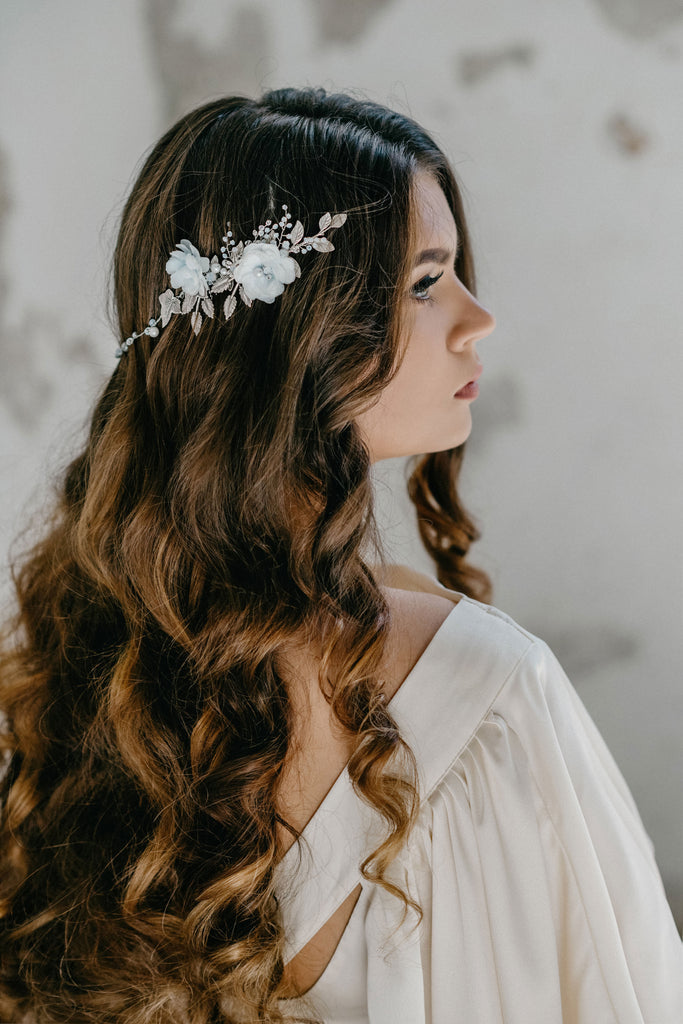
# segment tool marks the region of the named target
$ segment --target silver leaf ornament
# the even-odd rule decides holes
[[[215,283],[211,286],[211,293],[216,294],[224,292],[233,285],[233,278],[231,274],[224,274],[226,275],[219,276]]]
[[[329,252],[334,250],[334,245],[327,238],[321,237],[323,238],[314,238],[309,241],[313,249],[320,252]]]
[[[181,310],[180,302],[171,289],[168,289],[159,296],[159,300],[161,308],[161,315],[162,327],[166,327],[170,319],[173,314],[179,314]]]

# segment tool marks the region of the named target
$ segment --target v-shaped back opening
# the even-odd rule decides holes
[[[496,610],[462,595],[412,668],[389,705],[401,733],[416,757],[421,802],[428,799],[471,738],[508,676],[500,671],[501,663],[512,669],[534,638]],[[356,794],[346,768],[339,776],[295,843],[276,866],[276,885],[285,933],[285,962],[293,958],[361,881],[360,864],[386,837],[386,824],[379,813]]]
[[[323,984],[329,980],[329,972],[334,968],[341,957],[347,957],[353,950],[348,943],[355,943],[361,948],[366,903],[364,899],[365,891],[359,882],[356,888],[347,898],[349,905],[343,918],[341,929],[336,927],[320,942],[321,933],[327,930],[330,923],[342,908],[338,907],[305,946],[286,964],[290,969],[293,962],[303,958],[303,969],[297,968],[290,981],[294,988],[302,990],[296,994],[281,997],[286,1002],[315,996]],[[319,956],[321,945],[324,949],[324,954]]]
[[[299,958],[303,959],[290,979],[290,987],[302,990],[295,995],[284,997],[285,1002],[313,996],[324,981],[332,964],[345,949],[352,924],[359,925],[358,905],[362,894],[360,883],[318,928],[305,945],[286,962],[290,964]],[[446,591],[454,606],[434,632],[420,655],[402,680],[388,704],[390,711],[400,702],[399,696],[404,687],[412,685],[412,679],[423,670],[424,665],[429,659],[432,648],[440,642],[440,634],[460,603],[461,595]],[[337,787],[353,788],[346,764],[300,834],[305,844],[319,814],[325,815],[330,801],[334,802],[334,792]],[[344,903],[349,903],[348,912],[343,915],[338,927],[329,929],[334,918],[342,909]],[[299,845],[296,840],[283,857],[283,862]],[[298,983],[301,978],[305,979],[302,984]],[[356,898],[350,901],[355,892]]]
[[[423,673],[425,664],[430,660],[433,649],[439,645],[442,637],[448,628],[447,624],[457,610],[461,602],[459,599],[440,625],[436,630],[422,653],[415,662],[398,687],[386,706],[392,711],[407,698],[401,696],[402,692],[413,685],[413,680]],[[334,801],[334,792],[341,785],[351,785],[347,764],[342,769],[323,799],[300,832],[300,839],[305,839],[318,814],[326,809],[327,801]],[[296,840],[283,855],[282,861],[295,856]],[[465,596],[448,592],[459,598]]]
[[[286,927],[288,953],[284,961],[290,961],[317,933],[360,881],[359,866],[368,851],[379,846],[384,836],[385,825],[378,812],[357,797],[346,765],[302,831],[298,840],[287,851],[277,866],[279,897],[286,917],[286,907],[298,905],[299,924],[289,932]],[[388,704],[392,713],[400,711],[402,719],[411,718],[411,708],[420,709],[424,699],[423,690],[431,675],[431,664],[438,661],[451,646],[449,639],[456,617],[465,614],[460,607],[473,603],[463,596],[444,619]]]

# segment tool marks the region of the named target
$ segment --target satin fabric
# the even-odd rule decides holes
[[[383,830],[377,815],[358,798],[344,770],[294,846],[278,866],[277,882],[289,959],[303,947],[360,881],[363,891],[328,967],[304,999],[282,1001],[283,1012],[316,1015],[328,1024],[683,1024],[683,948],[666,899],[652,848],[627,785],[590,716],[548,646],[499,611],[462,596],[390,703],[392,713],[418,759],[422,802],[418,822],[389,876],[421,904],[422,922],[411,912],[401,924],[402,903],[360,876],[358,864],[378,843]]]

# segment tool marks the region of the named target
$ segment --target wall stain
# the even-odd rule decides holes
[[[475,84],[508,66],[530,67],[534,61],[536,56],[535,47],[528,43],[516,43],[496,50],[476,51],[461,54],[457,59],[456,73],[462,83],[469,86]]]
[[[324,42],[330,44],[347,43],[359,40],[378,15],[393,4],[395,0],[335,0],[311,0],[312,10],[316,18],[319,38]]]
[[[596,625],[578,626],[570,630],[556,630],[550,626],[540,627],[537,632],[542,635],[553,651],[570,679],[579,680],[620,662],[631,660],[637,655],[640,645],[634,636],[608,623],[602,623]]]
[[[54,393],[54,387],[50,379],[41,372],[39,360],[35,359],[35,338],[30,324],[31,314],[24,318],[24,322],[14,329],[9,327],[4,316],[0,312],[0,352],[2,368],[0,375],[0,402],[6,409],[13,420],[23,429],[30,430],[39,423],[42,411]],[[4,154],[0,151],[0,240],[4,233],[13,204],[8,182],[9,177],[8,162]],[[10,286],[8,275],[2,270],[0,274],[0,292],[6,293]]]
[[[65,335],[56,316],[38,309],[30,309],[17,326],[10,326],[0,312],[0,402],[20,429],[29,434],[38,427],[58,394],[58,387],[55,382],[63,378],[64,363],[72,363],[95,355],[94,346],[87,336]],[[8,184],[7,160],[0,151],[0,240],[5,229],[13,204]],[[6,292],[10,286],[10,279],[4,271],[0,271],[0,292]]]
[[[96,361],[99,354],[89,336],[66,334],[55,316],[42,310],[33,309],[28,311],[18,325],[11,328],[0,321],[0,344],[3,372],[0,376],[0,400],[18,426],[28,434],[37,429],[59,393],[58,382],[64,379],[64,366],[79,364],[89,360]]]
[[[629,116],[623,113],[616,113],[608,119],[606,127],[608,135],[620,151],[628,156],[638,155],[650,147],[650,135]]]
[[[208,48],[198,38],[174,29],[174,16],[179,8],[180,0],[146,0],[145,8],[148,42],[164,101],[166,118],[170,124],[187,111],[216,96],[224,94],[254,96],[264,91],[263,77],[272,69],[273,55],[269,47],[270,37],[264,16],[250,5],[242,5],[236,8],[222,34]]]
[[[644,35],[651,34],[673,23],[683,15],[683,0],[593,0],[611,25],[629,35],[639,38]]]

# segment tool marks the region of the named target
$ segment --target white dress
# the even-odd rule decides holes
[[[358,866],[383,834],[376,813],[357,797],[344,770],[303,832],[303,841],[290,848],[278,867],[277,884],[287,943],[286,962],[300,950],[361,881],[362,892],[328,967],[304,998],[280,1001],[283,1012],[316,1015],[328,1024],[683,1024],[683,949],[664,892],[652,848],[627,785],[586,709],[548,646],[496,609],[461,596],[390,703],[391,710],[420,767],[422,803],[418,823],[390,875],[420,903],[424,917],[418,926],[412,910],[401,926],[402,904],[380,887],[363,881]]]

